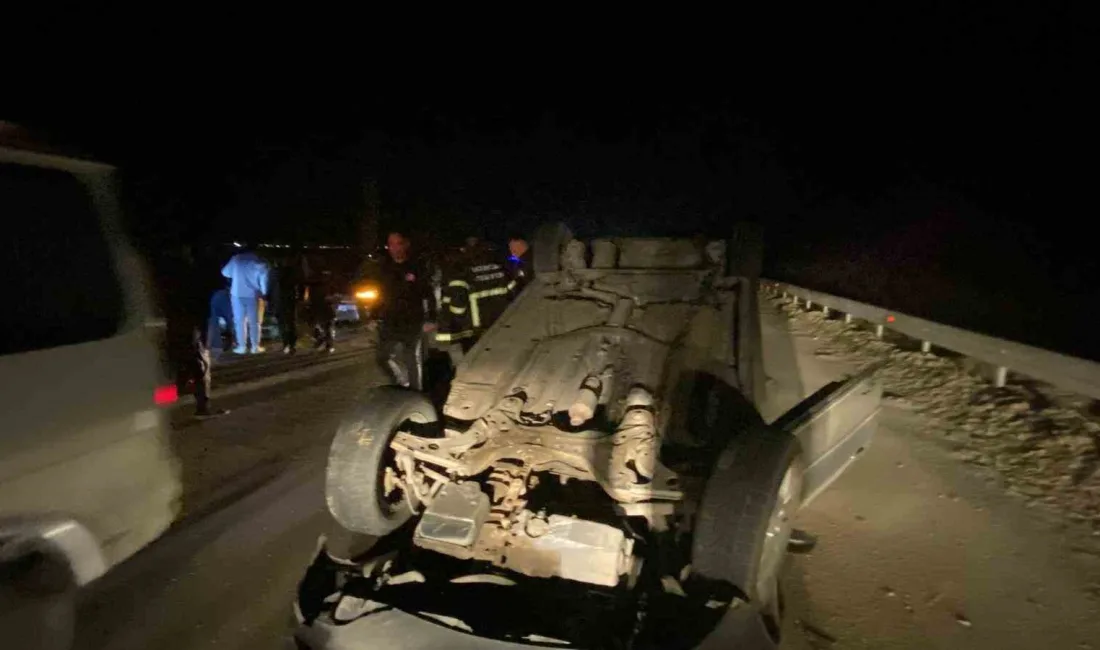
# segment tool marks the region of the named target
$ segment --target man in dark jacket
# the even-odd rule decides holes
[[[417,390],[423,390],[423,333],[434,332],[436,326],[434,303],[429,279],[422,265],[411,257],[409,240],[400,232],[391,232],[387,238],[387,254],[380,266],[380,339],[378,349],[379,359],[397,384]]]

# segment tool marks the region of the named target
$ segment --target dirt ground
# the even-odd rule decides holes
[[[912,359],[913,353],[876,339],[868,332],[850,333],[842,324],[767,301],[763,307],[766,364],[777,411],[796,398],[795,391],[808,391],[874,358],[893,358],[883,373],[887,390],[897,397],[888,400],[875,442],[838,482],[800,515],[798,525],[821,537],[812,554],[792,557],[786,582],[789,614],[784,642],[786,648],[1100,648],[1100,538],[1080,509],[1067,505],[1091,503],[1085,481],[1058,482],[1075,463],[1062,450],[1074,447],[1056,436],[1084,436],[1089,419],[1071,404],[1013,398],[1037,389],[1019,383],[999,392],[972,375],[955,359]],[[1003,439],[1016,433],[1035,438],[1035,448],[1049,448],[1056,460],[1039,466],[1030,455],[1027,462],[1011,463]],[[1043,499],[1020,491],[1019,485],[1061,485],[1054,494],[1077,496],[1076,500]],[[1050,417],[1053,408],[1066,427],[1037,435],[1032,423]],[[991,455],[992,463],[972,463],[971,453]],[[929,366],[934,370],[924,375],[910,370]],[[1028,408],[1002,406],[1027,402]]]

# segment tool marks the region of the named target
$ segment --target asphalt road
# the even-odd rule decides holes
[[[921,434],[920,420],[904,410],[888,408],[875,443],[842,479],[800,515],[800,525],[821,537],[813,554],[793,558],[786,581],[789,612],[785,648],[1089,648],[1100,635],[1100,556],[1096,538],[1053,521],[1005,494],[1000,486],[951,458],[946,449]],[[377,376],[374,368],[352,366],[312,380],[287,385],[235,404],[231,415],[200,424],[218,435],[194,435],[193,448],[211,447],[195,459],[230,458],[238,448],[258,449],[239,466],[258,460],[267,470],[236,490],[211,501],[184,524],[100,581],[79,599],[76,649],[287,648],[294,588],[329,521],[323,505],[322,474],[328,439],[337,418]],[[845,369],[812,354],[820,342],[788,335],[773,314],[765,313],[774,411]],[[228,462],[206,482],[222,481],[236,466]]]
[[[341,415],[355,404],[360,393],[381,379],[372,363],[360,363],[273,386],[224,401],[233,409],[225,416],[199,423],[176,423],[174,444],[184,464],[184,506],[191,497],[190,515],[165,536],[93,585],[78,601],[76,648],[83,650],[113,649],[278,648],[287,643],[294,589],[329,521],[323,502],[323,470],[329,442]]]

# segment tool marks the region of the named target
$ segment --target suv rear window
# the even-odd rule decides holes
[[[0,354],[9,354],[103,339],[117,333],[125,311],[123,297],[114,272],[111,253],[90,195],[79,180],[67,172],[0,162],[0,220],[5,231],[0,239]]]

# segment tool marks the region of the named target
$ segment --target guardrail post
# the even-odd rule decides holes
[[[846,313],[844,316],[844,324],[848,324],[852,323],[853,318],[851,313]]]
[[[812,301],[808,299],[806,301],[806,308],[807,310],[812,309]]]
[[[822,311],[823,315],[827,318],[830,314],[830,308],[826,306],[824,306]]]
[[[1007,378],[1008,368],[1003,366],[999,366],[995,368],[994,385],[999,388],[1004,387],[1007,382]]]
[[[880,324],[875,326],[875,336],[878,338],[882,338],[884,334],[884,325]]]
[[[782,297],[785,301],[788,297],[788,292],[786,291],[782,291]]]
[[[931,352],[931,348],[932,344],[931,341],[924,340],[921,344],[921,353],[927,353]]]

